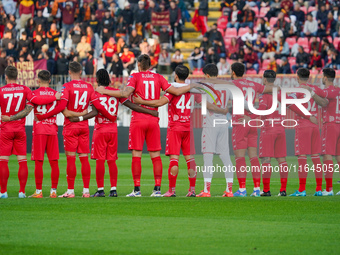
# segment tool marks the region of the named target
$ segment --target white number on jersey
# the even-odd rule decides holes
[[[17,104],[15,108],[15,111],[18,111],[20,107],[23,97],[23,93],[15,93],[13,94],[4,94],[4,98],[8,98],[8,102],[6,108],[6,113],[10,112],[11,107],[13,99],[14,98],[19,98]]]
[[[85,109],[87,102],[87,91],[84,91],[84,92],[81,96],[79,100],[79,91],[75,90],[74,92],[76,96],[75,102],[74,109],[77,109],[79,105],[82,106],[82,109]]]
[[[155,99],[155,86],[154,81],[145,81],[143,82],[145,86],[145,99]],[[151,93],[150,98],[149,95],[150,91]]]
[[[177,102],[176,107],[176,108],[181,110],[181,113],[184,113],[184,110],[187,109],[191,109],[191,98],[185,105],[185,95],[182,95],[179,101]]]
[[[117,103],[118,103],[116,98],[114,97],[110,97],[108,101],[107,98],[108,97],[100,97],[100,102],[109,113],[110,115],[114,116],[116,114],[117,108]]]
[[[38,105],[36,109],[38,113],[45,114],[48,112],[52,111],[55,107],[57,103],[57,101],[54,101],[53,104],[49,110],[47,112],[47,108],[46,105]]]
[[[316,105],[315,100],[312,105],[310,101],[308,101],[308,108],[307,109],[310,113],[311,111],[314,112],[316,111]]]

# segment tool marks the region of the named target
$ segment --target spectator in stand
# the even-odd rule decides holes
[[[21,51],[23,47],[27,47],[27,48],[31,49],[33,45],[32,46],[32,41],[27,38],[27,34],[24,30],[21,34],[21,36],[17,46],[18,48],[19,53]]]
[[[59,5],[62,15],[62,37],[65,42],[67,36],[68,36],[69,31],[74,27],[75,16],[75,12],[76,6],[74,3],[70,2],[66,2],[66,6],[64,8],[62,4]]]
[[[76,48],[78,43],[80,43],[81,39],[83,35],[82,31],[78,23],[76,23],[74,27],[70,30],[71,40],[72,40],[73,48]]]
[[[87,41],[91,46],[92,49],[95,49],[96,43],[96,39],[94,33],[94,31],[93,31],[91,26],[88,26],[86,29],[86,33]]]
[[[117,53],[119,54],[124,52],[124,48],[126,45],[125,40],[123,38],[119,38],[117,42]]]
[[[207,18],[209,11],[208,0],[202,0],[199,2],[199,6],[196,8],[198,11],[198,18],[199,18],[202,25],[202,27],[201,32],[202,36],[206,33],[208,29]]]
[[[314,37],[311,37],[310,43],[309,52],[311,52],[315,50],[319,52],[321,51],[321,46],[320,41],[319,43],[316,36],[312,36]]]
[[[301,26],[305,23],[305,14],[301,9],[301,7],[299,3],[295,3],[294,8],[295,9],[291,12],[291,16],[292,15],[296,17],[296,21],[300,27]]]
[[[304,49],[301,45],[298,50],[299,51],[296,57],[296,66],[295,64],[292,68],[295,74],[297,70],[302,67],[305,68],[307,68],[310,62],[310,56],[305,51],[304,53]]]
[[[264,18],[260,18],[260,22],[258,24],[257,29],[256,27],[257,33],[257,34],[261,34],[262,37],[267,37],[268,32],[270,31],[270,27],[268,22],[266,22]]]
[[[176,49],[175,53],[172,55],[171,60],[171,67],[173,72],[175,72],[176,67],[179,65],[183,65],[183,60],[184,58],[179,49]]]
[[[221,57],[226,57],[226,51],[223,37],[220,31],[217,30],[217,23],[213,24],[211,28],[205,35],[206,36],[208,36],[209,41],[213,43],[212,44],[214,48],[215,53],[219,55],[218,60],[220,56]]]
[[[262,57],[264,59],[268,59],[274,57],[276,53],[277,46],[277,42],[275,41],[274,40],[272,35],[268,35],[268,39],[267,44],[266,44],[264,53]]]
[[[268,12],[265,17],[269,20],[273,17],[277,17],[278,14],[281,10],[281,4],[280,0],[273,0],[275,1],[271,2],[270,6],[270,10]]]
[[[239,23],[241,15],[240,16],[241,12],[242,11],[238,10],[237,5],[234,4],[232,8],[232,11],[230,16],[229,14],[228,21],[229,21],[227,25],[228,28],[233,28],[234,26],[237,30],[239,26]]]
[[[139,6],[138,7],[139,0],[128,0],[129,6],[130,6],[132,11],[135,12],[137,11]]]
[[[138,35],[136,29],[132,30],[130,37],[129,35],[129,40],[128,45],[130,49],[134,54],[136,57],[140,55],[140,51],[139,46],[142,42],[143,39],[142,36]]]
[[[6,52],[7,51],[1,51],[0,58],[0,80],[4,80],[5,76],[4,75],[5,68],[7,67]]]
[[[281,37],[279,43],[277,45],[275,57],[277,59],[284,57],[288,57],[290,54],[289,44],[286,41],[284,37]]]
[[[39,54],[40,53],[41,53],[42,46],[46,44],[46,40],[47,39],[43,38],[42,37],[39,33],[36,37],[36,41],[34,43],[34,48],[35,56],[36,58]]]
[[[254,51],[258,56],[259,59],[262,59],[262,56],[265,50],[265,46],[261,39],[262,39],[262,36],[259,34],[258,33],[256,40],[253,40],[252,42],[252,46]]]
[[[324,60],[326,56],[329,49],[334,49],[334,45],[329,42],[328,38],[324,37],[322,40],[321,52],[321,56]]]
[[[57,71],[57,75],[68,75],[68,65],[69,63],[64,53],[61,53],[58,59],[56,64],[57,68],[56,67]]]
[[[226,59],[222,57],[222,59],[221,57],[218,63],[217,62],[218,74],[219,76],[223,75],[227,75],[231,73],[230,70],[230,65],[226,60]]]
[[[324,29],[326,28],[327,24],[328,18],[327,19],[328,12],[325,7],[325,5],[319,5],[319,10],[317,12],[316,19],[318,23],[319,27],[319,29],[325,30]]]
[[[293,1],[291,0],[282,0],[281,3],[281,8],[284,10],[282,10],[288,18],[289,13],[293,10]]]
[[[55,60],[54,60],[52,56],[52,52],[48,52],[47,55],[48,56],[47,63],[47,70],[52,74],[50,75],[55,75],[56,73],[56,69],[57,69]]]
[[[173,33],[171,37],[172,45],[175,45],[175,35],[174,37],[175,30],[175,28],[178,34],[178,40],[181,41],[182,41],[182,30],[180,22],[182,17],[181,16],[181,10],[176,6],[176,2],[175,1],[171,1],[170,4],[169,13],[170,11],[170,22],[171,28],[173,31]]]
[[[104,7],[103,3],[99,3],[98,6],[98,8],[95,13],[96,18],[101,24],[103,17],[104,19],[105,14],[105,10],[106,11]]]
[[[111,37],[108,42],[105,43],[103,47],[103,52],[102,54],[103,62],[105,69],[106,69],[109,63],[111,63],[113,55],[116,53],[117,53],[117,46],[113,37]]]
[[[171,28],[171,26],[162,26],[159,32],[155,31],[154,30],[153,34],[158,36],[159,38],[160,43],[162,46],[163,47],[170,48],[170,40],[173,35],[174,32],[173,31]],[[175,45],[174,43],[173,46]]]
[[[233,54],[236,57],[233,59],[238,59],[238,57],[237,56],[240,49],[240,45],[237,42],[237,40],[234,36],[231,40],[231,44],[228,46],[227,53],[228,57],[231,58]]]
[[[155,38],[154,40],[154,44],[150,47],[150,52],[153,56],[158,63],[159,56],[161,52],[161,46],[158,39]]]
[[[282,30],[279,29],[277,24],[276,24],[272,27],[274,28],[270,31],[268,36],[271,35],[277,43],[278,41],[279,43],[280,38],[284,36],[284,35],[282,31]]]
[[[49,6],[49,1],[47,0],[37,0],[35,3],[35,9],[36,11],[40,11],[42,12],[45,8]]]
[[[257,54],[253,51],[251,47],[245,47],[244,50],[244,63],[247,70],[250,69],[254,69],[256,72],[257,74],[259,71],[259,63]]]
[[[16,3],[18,2],[11,0],[4,0],[2,1],[4,10],[7,15],[15,15],[16,11]]]
[[[77,22],[82,23],[84,22],[85,23],[91,19],[91,13],[95,12],[91,9],[91,7],[88,2],[84,1],[83,4],[83,5],[79,10],[78,19],[77,17]]]
[[[105,13],[101,23],[102,35],[102,41],[104,45],[109,39],[109,38],[113,37],[114,32],[115,28],[115,20],[111,17],[110,12],[108,9],[104,11],[106,12]]]
[[[16,49],[15,48],[15,44],[14,44],[11,42],[9,42],[7,46],[6,53],[7,56],[11,56],[16,59],[17,57],[18,59],[18,53]]]
[[[239,22],[239,27],[236,28],[238,29],[240,27],[248,27],[253,28],[255,19],[255,13],[251,8],[249,5],[246,5],[242,14],[243,17],[240,23]]]
[[[161,54],[159,56],[158,64],[157,73],[166,74],[170,74],[171,72],[171,61],[170,54],[167,50],[167,48],[162,48]]]
[[[254,32],[253,28],[249,27],[248,30],[248,32],[243,35],[242,36],[241,38],[243,42],[249,41],[251,42],[256,41],[258,34],[254,33]]]
[[[282,57],[284,58],[281,58],[281,62],[279,66],[278,67],[277,73],[280,74],[291,74],[291,68],[289,63],[286,57]]]
[[[215,66],[218,62],[220,58],[216,53],[214,49],[215,48],[212,48],[208,49],[208,51],[205,56],[205,64],[215,64]]]
[[[276,72],[277,72],[277,65],[276,60],[273,56],[271,59],[270,57],[270,63],[269,61],[268,65],[267,69],[269,70],[272,70]]]
[[[203,38],[202,43],[201,41],[200,47],[201,51],[204,51],[202,52],[207,53],[209,48],[213,47],[212,40],[211,42],[206,34]]]
[[[87,75],[91,75],[95,76],[97,69],[97,59],[93,58],[94,54],[93,50],[91,50],[87,52],[87,57],[85,63],[85,74]]]
[[[61,12],[59,8],[57,8],[55,13],[53,12],[54,2],[55,1],[51,1],[48,7],[45,7],[43,11],[43,18],[44,16],[47,20],[49,25],[50,26],[55,19],[59,20],[61,17]]]
[[[25,27],[26,23],[27,22],[29,18],[33,18],[34,16],[34,9],[35,11],[34,2],[31,0],[24,0],[20,1],[19,7],[20,23],[20,27],[23,28]]]
[[[330,49],[329,48],[328,53],[325,59],[325,68],[331,68],[335,69],[340,70],[340,60],[338,51],[334,49]]]
[[[47,37],[49,42],[50,51],[53,51],[55,47],[59,46],[58,45],[58,41],[60,36],[60,32],[57,28],[56,24],[54,23],[52,23],[50,29],[47,33]]]
[[[333,38],[338,37],[340,36],[340,15],[339,13],[338,17],[335,30],[336,30],[334,34],[333,33]]]
[[[135,65],[135,54],[134,56],[133,52],[129,51],[129,48],[126,44],[123,49],[123,53],[120,57],[123,63],[123,68],[128,71],[129,76],[131,72],[134,69]]]
[[[237,9],[243,11],[246,6],[246,4],[245,0],[237,0],[233,3],[237,6]]]
[[[328,19],[327,22],[326,26],[324,28],[323,24],[320,25],[321,29],[318,30],[318,34],[322,39],[322,37],[333,36],[336,30],[336,23],[337,23],[334,18],[332,12],[329,12],[327,16]]]
[[[138,10],[134,13],[135,27],[137,31],[138,34],[144,37],[145,33],[145,26],[146,24],[149,20],[149,16],[148,12],[145,8],[145,4],[143,1],[139,1],[138,4]]]
[[[131,33],[133,24],[134,22],[134,14],[132,10],[130,8],[130,4],[127,2],[125,2],[124,6],[124,10],[121,11],[120,15],[122,16],[125,23],[128,29],[128,32]]]
[[[100,25],[101,25],[99,21],[96,18],[95,14],[93,13],[91,13],[91,15],[90,19],[87,23],[83,23],[83,26],[87,28],[87,27],[91,27],[91,28],[93,32],[94,33],[95,33],[99,34],[100,32]]]
[[[308,66],[309,69],[313,69],[322,68],[322,62],[320,53],[317,51],[312,51],[310,54],[310,64]]]
[[[318,27],[318,22],[316,21],[311,13],[308,13],[307,15],[307,19],[304,25],[303,32],[301,35],[302,37],[306,36],[308,37],[312,36],[316,36],[317,35]]]
[[[34,19],[34,21],[36,25],[40,25],[41,23],[42,29],[43,31],[47,31],[49,26],[48,25],[47,19],[46,18],[42,16],[42,10],[38,10],[37,12],[37,16]]]
[[[44,30],[43,29],[42,24],[40,24],[36,26],[36,28],[33,33],[33,42],[35,42],[37,34],[38,36],[39,34],[42,38],[46,38],[46,35]]]
[[[2,46],[6,51],[8,48],[8,44],[11,43],[14,45],[16,45],[16,39],[12,37],[12,33],[9,31],[7,31],[4,35],[3,39],[2,40]]]
[[[12,38],[16,39],[17,35],[17,31],[14,26],[14,25],[11,21],[7,21],[6,26],[4,32],[7,33],[7,32],[11,32],[12,36]]]
[[[109,73],[113,75],[114,77],[118,78],[123,76],[123,64],[117,53],[116,52],[113,56],[112,60],[112,64]]]
[[[188,60],[191,71],[192,72],[196,69],[201,70],[204,64],[204,59],[203,61],[204,53],[204,52],[199,49],[201,48],[195,47],[194,51],[193,51],[187,59]]]
[[[116,38],[120,37],[124,37],[125,39],[128,30],[127,23],[125,21],[123,16],[119,16],[117,19],[117,25],[116,34]]]
[[[83,61],[86,57],[86,53],[92,49],[90,44],[87,42],[87,38],[86,36],[82,36],[81,41],[81,42],[77,44],[76,51],[78,52],[80,61]]]

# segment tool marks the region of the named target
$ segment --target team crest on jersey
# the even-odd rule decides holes
[[[179,120],[179,116],[178,115],[174,115],[173,118],[174,122],[175,121]]]

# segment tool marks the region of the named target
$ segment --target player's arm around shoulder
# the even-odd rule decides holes
[[[34,108],[33,105],[29,104],[27,104],[23,110],[14,115],[10,116],[2,115],[1,118],[2,121],[5,122],[13,121],[21,119],[26,117],[32,110]]]
[[[154,110],[147,109],[143,107],[141,107],[141,106],[131,102],[130,100],[126,100],[123,104],[124,105],[132,110],[137,112],[149,114],[155,117],[158,117],[158,111]]]
[[[170,101],[168,97],[166,95],[157,100],[145,100],[141,98],[137,93],[133,98],[133,100],[135,103],[144,105],[152,107],[160,107],[166,104]]]

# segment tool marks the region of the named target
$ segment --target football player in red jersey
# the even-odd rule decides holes
[[[118,170],[116,165],[117,155],[117,147],[118,143],[117,138],[117,116],[119,103],[123,104],[131,109],[135,111],[141,112],[152,115],[156,117],[158,116],[158,112],[144,108],[132,103],[127,98],[117,98],[106,95],[102,95],[97,92],[96,91],[91,101],[93,110],[89,113],[83,116],[83,120],[86,120],[96,116],[95,121],[95,127],[93,135],[91,158],[96,160],[96,177],[98,189],[96,193],[90,197],[105,197],[104,189],[105,159],[109,167],[110,179],[111,184],[110,197],[117,197],[117,190],[116,192]],[[99,86],[103,86],[107,90],[115,91],[119,89],[109,87],[111,81],[108,72],[104,69],[99,69],[96,74],[96,79]],[[73,122],[78,122],[80,117],[72,117],[69,119]]]
[[[333,68],[328,68],[323,69],[323,74],[322,81],[326,88],[323,90],[313,87],[303,87],[310,90],[312,97],[318,105],[322,106],[322,116],[323,120],[322,133],[322,142],[321,153],[323,156],[324,171],[326,184],[326,189],[322,192],[317,190],[315,195],[330,196],[334,195],[332,181],[333,183],[333,173],[336,168],[333,164],[333,156],[335,156],[339,166],[340,162],[340,94],[340,89],[334,86],[334,81],[336,74]],[[339,191],[336,195],[340,195]]]
[[[191,105],[192,103],[191,94],[188,92],[179,96],[175,96],[169,93],[167,93],[161,98],[157,100],[144,100],[137,94],[134,98],[134,102],[153,107],[160,107],[168,103],[168,125],[166,145],[166,154],[170,159],[170,163],[168,171],[169,189],[162,197],[175,197],[176,195],[175,190],[178,173],[178,162],[181,148],[187,164],[189,183],[189,191],[186,197],[196,197],[195,191],[196,177],[197,174],[196,169],[196,165],[194,157],[195,151],[193,135],[193,131],[191,125],[191,114],[192,110]],[[182,65],[176,67],[175,72],[175,82],[171,86],[178,87],[188,86],[185,82],[189,75],[189,69]]]
[[[320,134],[319,125],[315,123],[311,123],[311,121],[301,116],[297,115],[297,120],[298,124],[295,128],[295,153],[298,157],[299,171],[298,170],[299,182],[299,189],[289,196],[306,196],[306,181],[309,170],[307,163],[307,155],[310,155],[314,165],[314,169],[316,181],[316,191],[315,196],[320,195],[322,188],[322,165],[320,160],[321,144],[321,138]],[[309,86],[311,89],[320,90],[317,86],[309,84],[308,83],[310,72],[307,68],[299,68],[297,72],[297,80],[300,86],[304,88]],[[312,97],[309,102],[303,104],[306,109],[315,117],[319,119],[318,117],[320,114],[317,104]],[[306,95],[297,92],[296,97],[301,98]]]
[[[160,136],[159,119],[155,117],[146,114],[133,111],[131,120],[129,138],[129,149],[132,150],[132,173],[134,181],[134,191],[126,196],[131,197],[140,197],[141,195],[140,187],[141,167],[141,159],[144,141],[146,141],[149,153],[152,160],[155,182],[155,186],[151,196],[160,197],[161,193],[160,189],[162,176],[162,162],[160,156],[161,145]],[[105,94],[119,98],[122,97],[128,98],[131,94],[135,95],[138,94],[143,100],[152,100],[159,99],[161,89],[175,95],[179,95],[187,92],[191,89],[189,85],[180,88],[176,88],[170,85],[164,77],[158,74],[150,72],[151,61],[149,55],[143,54],[137,58],[139,73],[135,73],[130,76],[127,86],[118,91],[110,91],[100,87],[96,90],[101,94]],[[152,107],[142,106],[153,110],[157,110],[157,107]]]
[[[0,88],[0,103],[2,119],[0,127],[1,130],[0,135],[0,173],[1,189],[0,198],[8,198],[7,190],[7,186],[9,174],[8,161],[11,154],[17,155],[19,166],[18,176],[20,185],[19,198],[25,198],[25,188],[27,181],[28,173],[26,153],[26,142],[25,121],[24,117],[28,115],[33,108],[33,106],[25,104],[28,100],[35,104],[42,105],[50,103],[56,100],[56,95],[60,100],[60,94],[50,96],[46,96],[43,98],[33,97],[31,90],[27,87],[22,85],[16,84],[18,74],[18,70],[13,66],[8,66],[5,70],[5,77],[7,85]]]
[[[77,171],[75,161],[76,163],[76,153],[78,153],[81,164],[81,171],[83,179],[84,188],[83,189],[83,197],[90,197],[89,186],[91,170],[88,158],[89,148],[89,130],[88,121],[81,120],[79,123],[72,123],[66,115],[65,117],[63,133],[64,139],[64,147],[67,160],[67,175],[68,189],[61,197],[71,198],[75,197],[74,188],[74,184]],[[61,104],[59,105],[53,110],[48,113],[41,115],[37,115],[38,120],[46,119],[58,113],[66,108],[70,111],[82,114],[88,107],[91,99],[94,93],[94,90],[91,84],[81,80],[82,66],[77,62],[71,62],[69,65],[69,73],[71,78],[70,82],[64,84],[62,91]]]

